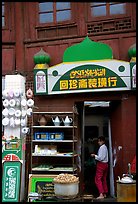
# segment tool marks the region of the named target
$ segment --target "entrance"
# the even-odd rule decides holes
[[[88,102],[86,100],[83,104],[79,105],[79,111],[81,119],[80,123],[82,128],[81,133],[81,161],[82,185],[82,193],[85,194],[91,194],[95,197],[99,195],[94,179],[95,178],[96,166],[95,159],[90,156],[91,152],[97,154],[99,148],[98,141],[98,136],[104,135],[106,140],[106,144],[108,149],[109,155],[109,171],[107,181],[108,185],[109,195],[114,196],[114,189],[112,161],[111,141],[110,122],[110,102],[102,101],[92,101]]]

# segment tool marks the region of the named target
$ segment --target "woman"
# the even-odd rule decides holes
[[[97,187],[99,192],[99,197],[98,195],[97,199],[101,199],[105,198],[107,193],[108,193],[107,180],[106,182],[108,170],[108,150],[106,145],[105,144],[105,138],[104,136],[100,136],[99,138],[98,136],[98,143],[100,147],[99,148],[97,156],[96,154],[92,154],[90,155],[96,159],[94,160],[97,160],[96,168],[95,183]]]

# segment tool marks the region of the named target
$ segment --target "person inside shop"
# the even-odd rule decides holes
[[[108,150],[106,145],[105,144],[105,137],[103,136],[99,136],[98,139],[98,143],[100,147],[99,146],[98,152],[97,154],[93,154],[92,152],[91,156],[94,157],[97,162],[96,163],[96,170],[95,179],[95,183],[99,192],[99,197],[98,195],[97,199],[102,199],[106,197],[108,192],[107,180],[108,166]]]
[[[98,147],[99,149],[98,142],[97,144],[98,139],[97,137],[93,138],[92,137],[88,137],[88,138],[85,143],[84,156],[84,179],[85,183],[84,185],[86,193],[95,195],[96,193],[97,195],[97,189],[95,185],[95,180],[94,176],[96,172],[96,161],[94,157],[91,157],[91,153],[95,153],[95,155],[98,151]]]

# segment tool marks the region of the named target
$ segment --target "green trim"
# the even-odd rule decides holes
[[[71,46],[66,49],[63,55],[63,62],[70,62],[81,61],[96,60],[111,59],[113,58],[112,49],[106,44],[98,42],[95,42],[89,39],[88,35],[82,42]]]

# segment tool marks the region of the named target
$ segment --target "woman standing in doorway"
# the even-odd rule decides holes
[[[107,181],[106,178],[107,180],[108,166],[108,150],[106,145],[105,144],[105,138],[104,136],[100,136],[99,138],[98,136],[98,143],[100,147],[99,148],[97,156],[96,154],[92,154],[90,155],[96,159],[94,160],[97,160],[96,168],[95,183],[98,189],[99,193],[99,197],[97,197],[97,199],[101,199],[105,198],[107,193],[108,193]]]

